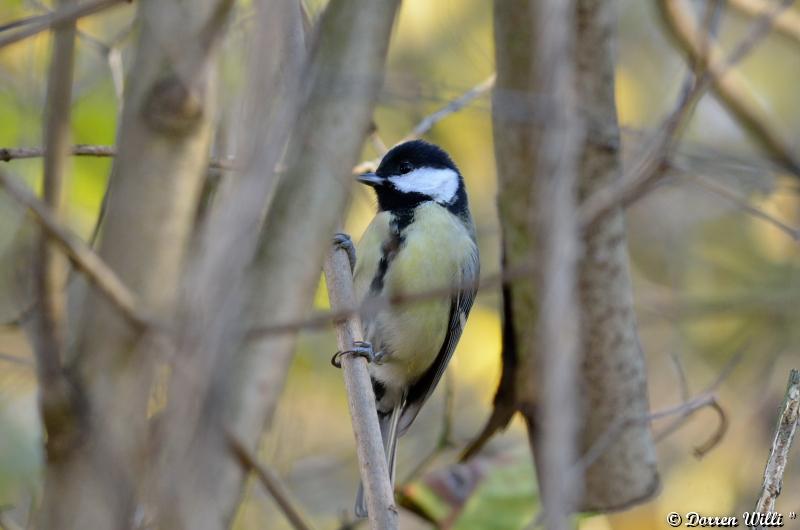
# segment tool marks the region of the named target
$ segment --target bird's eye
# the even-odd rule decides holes
[[[399,167],[399,172],[402,174],[406,174],[412,171],[413,167],[411,163],[409,162],[402,162]]]

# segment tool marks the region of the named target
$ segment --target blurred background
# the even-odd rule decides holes
[[[628,209],[628,233],[640,337],[648,364],[651,408],[659,411],[699,394],[721,379],[716,391],[729,425],[722,441],[701,459],[693,451],[715,433],[719,419],[713,411],[701,410],[657,445],[663,489],[653,501],[623,513],[582,518],[581,530],[666,528],[666,513],[696,511],[710,515],[738,515],[754,506],[789,368],[800,366],[800,246],[790,235],[692,179],[699,175],[792,227],[800,227],[800,182],[774,169],[713,95],[701,100],[676,152],[672,173],[663,185]],[[342,374],[328,364],[336,345],[332,331],[304,332],[275,423],[265,436],[260,457],[276,469],[319,528],[336,528],[351,507],[358,478]],[[493,71],[491,3],[483,0],[404,0],[390,48],[386,77],[375,119],[382,140],[389,146],[403,138],[423,118],[489,77]],[[23,332],[14,324],[28,302],[26,248],[32,243],[30,223],[10,198],[0,191],[0,323],[0,367],[0,507],[12,505],[23,511],[41,484],[42,460],[32,350]],[[487,418],[499,374],[500,325],[497,290],[481,290],[447,378],[399,446],[398,478],[419,478],[454,464],[460,450]],[[681,51],[671,38],[655,1],[618,0],[619,24],[617,98],[626,158],[633,157],[675,104],[687,67]],[[132,61],[134,6],[127,6],[80,21],[73,107],[73,141],[80,144],[114,145],[123,75]],[[483,275],[498,272],[499,235],[495,207],[496,181],[489,96],[485,94],[434,126],[425,137],[450,152],[466,179],[481,250]],[[40,146],[50,35],[44,34],[0,49],[0,148]],[[738,67],[777,131],[800,148],[800,35],[773,30]],[[530,466],[524,430],[516,423],[486,449],[488,474],[497,473],[470,502],[492,502],[515,521],[529,521],[536,511],[531,473],[513,474],[514,469]],[[110,158],[73,157],[69,185],[70,225],[87,239],[94,229],[111,165]],[[236,521],[236,529],[289,528],[258,484],[252,484]],[[242,44],[230,30],[222,52],[223,77],[219,104],[224,116],[241,88]],[[725,1],[718,36],[726,50],[739,41],[755,19]],[[779,512],[800,511],[800,450],[795,446],[778,503]],[[356,189],[345,229],[357,239],[373,215],[376,203],[367,189]],[[0,23],[49,10],[49,4],[36,0],[0,0]],[[35,188],[42,170],[40,159],[0,162]],[[430,528],[432,524],[404,509],[401,517],[403,529]],[[251,23],[247,2],[242,2],[232,25]],[[450,427],[448,448],[434,452],[444,426]],[[322,0],[307,1],[312,19],[325,4]],[[368,141],[363,154],[366,161],[379,155]],[[466,518],[459,528],[488,528]],[[320,288],[316,306],[326,308],[325,288]],[[653,424],[657,432],[670,422],[666,420]]]

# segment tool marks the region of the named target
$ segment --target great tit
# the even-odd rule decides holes
[[[394,147],[383,158],[376,171],[359,176],[358,181],[373,188],[377,197],[378,211],[357,245],[355,251],[354,285],[357,298],[360,302],[377,297],[386,298],[425,293],[450,292],[441,296],[402,305],[396,305],[362,317],[370,362],[369,367],[389,471],[393,485],[397,437],[406,432],[441,378],[460,338],[475,297],[479,272],[479,254],[463,178],[449,155],[439,147],[416,139]],[[366,503],[360,487],[354,512],[360,517],[366,517]]]

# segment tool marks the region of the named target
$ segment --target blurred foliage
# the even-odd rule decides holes
[[[692,457],[692,448],[706,439],[714,420],[710,412],[701,412],[659,446],[663,491],[654,501],[624,513],[582,519],[581,530],[663,528],[666,512],[700,511],[727,516],[750,508],[755,500],[788,367],[800,364],[800,254],[796,241],[735,205],[691,183],[691,174],[702,175],[750,199],[751,203],[792,226],[800,226],[799,183],[774,171],[759,155],[721,105],[709,95],[699,105],[678,152],[681,165],[665,185],[629,209],[629,237],[642,342],[649,364],[652,408],[659,409],[681,402],[685,390],[695,394],[708,386],[737,351],[744,354],[720,389],[720,399],[732,426],[721,444],[701,461]],[[336,343],[329,331],[304,333],[275,424],[263,443],[262,457],[282,474],[293,492],[322,528],[334,527],[351,506],[357,481],[347,405],[339,373],[328,364]],[[392,42],[386,81],[375,121],[387,146],[401,139],[420,119],[486,78],[493,70],[491,3],[484,0],[406,0]],[[666,33],[653,2],[620,0],[617,91],[626,158],[633,158],[673,105],[687,66]],[[135,6],[125,6],[81,21],[73,112],[73,138],[76,143],[113,144],[119,108],[106,55],[91,40],[116,45],[126,69],[132,60]],[[497,294],[490,288],[480,294],[452,366],[454,394],[452,448],[435,455],[429,471],[445,470],[455,461],[457,450],[484,421],[499,372],[499,323]],[[498,229],[494,207],[496,183],[488,96],[436,125],[426,138],[447,148],[464,173],[479,234],[484,275],[498,271]],[[0,503],[21,504],[39,479],[39,431],[36,420],[35,383],[31,366],[0,359]],[[498,461],[462,507],[451,528],[517,528],[535,513],[534,493],[523,430],[516,423],[489,447],[490,462]],[[43,34],[0,50],[0,147],[39,146],[50,37]],[[800,84],[800,42],[771,34],[740,67],[780,131],[797,142],[800,132],[797,88]],[[7,322],[25,301],[26,254],[33,232],[22,213],[0,192],[0,315]],[[72,227],[86,237],[94,227],[111,167],[109,159],[75,158],[71,166],[69,220]],[[440,389],[400,445],[398,474],[401,479],[431,452],[441,429],[443,397]],[[243,45],[239,29],[250,23],[251,3],[242,3],[223,51],[221,109],[226,117],[234,116],[243,78]],[[253,483],[237,520],[237,529],[286,528],[286,524],[260,486]],[[356,189],[345,228],[357,238],[373,215],[374,201],[367,189]],[[795,450],[778,506],[800,511],[800,458]],[[751,20],[728,8],[722,18],[720,38],[728,50],[746,33]],[[30,349],[21,328],[1,327],[0,353],[30,359]],[[34,0],[0,0],[0,23],[41,12]],[[402,490],[439,520],[442,508],[421,481]],[[38,186],[41,160],[4,162],[4,168]],[[429,528],[431,524],[404,510],[402,528]],[[308,1],[312,17],[317,16],[325,0]],[[379,154],[368,141],[363,156],[371,159]],[[675,359],[679,359],[687,386],[683,390]],[[316,308],[328,305],[321,288]]]

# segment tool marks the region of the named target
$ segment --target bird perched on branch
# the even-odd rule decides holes
[[[359,242],[354,256],[352,243],[347,235],[338,233],[335,242],[350,252],[356,294],[360,302],[373,297],[393,298],[406,295],[444,293],[415,302],[393,306],[363,317],[366,342],[352,352],[367,357],[390,475],[393,481],[397,437],[408,429],[441,378],[460,338],[475,296],[479,274],[479,255],[464,182],[458,169],[447,153],[435,145],[417,140],[397,145],[385,155],[376,171],[359,176],[358,181],[373,188],[377,196],[378,212]],[[366,503],[360,487],[355,509],[357,517],[366,517]],[[340,352],[332,360],[337,363]]]

